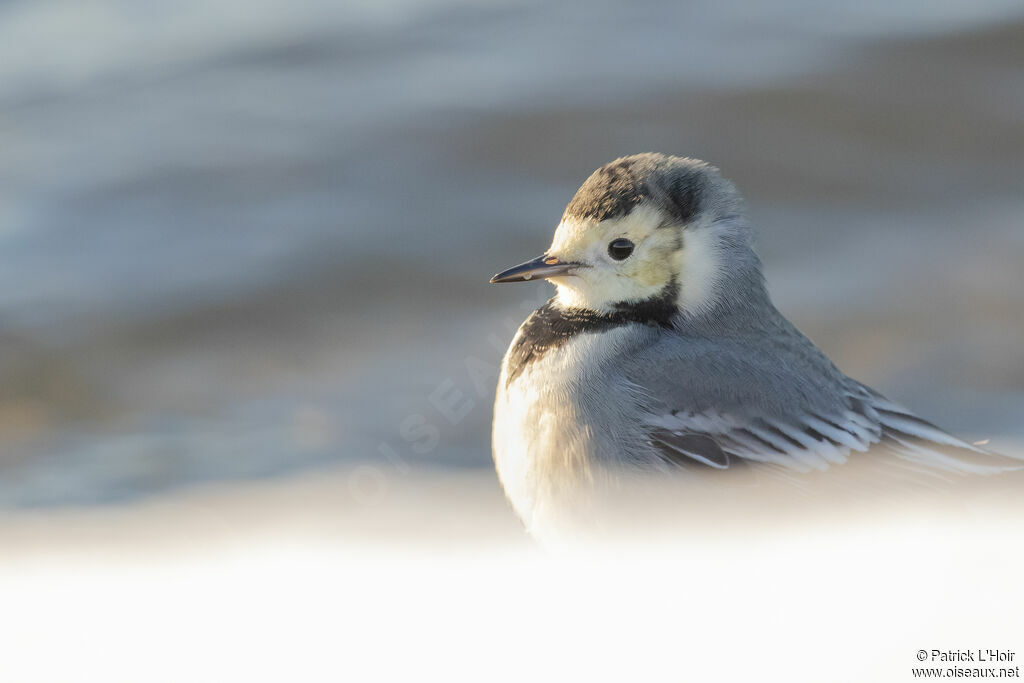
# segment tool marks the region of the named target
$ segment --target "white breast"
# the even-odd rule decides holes
[[[496,397],[492,439],[492,445],[497,473],[508,498],[531,532],[537,534],[541,528],[562,519],[570,508],[578,507],[596,479],[601,476],[601,461],[609,447],[602,434],[592,427],[598,418],[592,410],[609,399],[604,375],[600,370],[603,361],[620,349],[629,329],[622,329],[582,334],[533,361],[506,388],[507,356],[503,366]],[[581,401],[587,395],[594,400]]]

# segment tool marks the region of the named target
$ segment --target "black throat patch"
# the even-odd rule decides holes
[[[621,302],[614,305],[615,312],[603,313],[577,308],[560,308],[553,298],[531,314],[522,327],[521,332],[508,353],[506,387],[520,375],[530,363],[540,359],[547,353],[563,346],[580,333],[599,332],[630,324],[641,324],[654,327],[671,327],[673,318],[677,312],[678,284],[673,280],[656,296],[640,302]]]

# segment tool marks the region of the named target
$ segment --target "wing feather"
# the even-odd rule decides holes
[[[641,412],[637,415],[646,425],[649,444],[667,461],[679,463],[680,459],[722,469],[749,462],[777,465],[794,472],[822,471],[865,456],[939,472],[986,474],[1024,468],[1024,460],[1003,456],[955,437],[866,386],[847,377],[777,312],[758,333],[708,334],[707,328],[679,329],[676,334],[664,334],[649,352],[624,358],[625,375],[635,390]]]
[[[692,411],[672,410],[669,414],[650,417],[650,441],[668,461],[678,464],[686,460],[718,469],[727,469],[743,462],[771,463],[796,472],[825,471],[832,466],[846,463],[852,452],[883,451],[914,466],[960,474],[988,474],[1024,468],[1024,462],[994,453],[960,440],[874,392],[849,396],[848,409],[841,414],[815,414],[808,412],[784,418],[763,416],[739,416],[713,411]]]

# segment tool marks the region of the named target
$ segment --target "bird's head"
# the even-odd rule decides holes
[[[654,154],[641,154],[617,159],[594,172],[582,185],[566,209],[546,254],[495,275],[490,281],[496,283],[548,279],[556,285],[559,306],[611,314],[642,308],[696,315],[709,312],[736,295],[729,283],[735,274],[752,280],[755,288],[760,284],[760,266],[750,246],[749,228],[743,215],[742,199],[731,182],[722,177],[716,168],[698,160]]]

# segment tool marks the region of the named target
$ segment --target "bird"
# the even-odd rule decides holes
[[[563,528],[593,507],[590,491],[650,477],[656,480],[684,471],[721,474],[755,468],[791,479],[839,470],[871,455],[875,462],[944,475],[990,475],[1021,468],[1022,462],[955,437],[844,373],[776,308],[769,295],[743,199],[735,185],[714,166],[698,159],[653,153],[621,157],[596,169],[571,198],[544,255],[493,275],[491,284],[546,280],[554,284],[556,293],[520,325],[500,364],[492,430],[493,460],[504,493],[528,530],[538,535]]]

